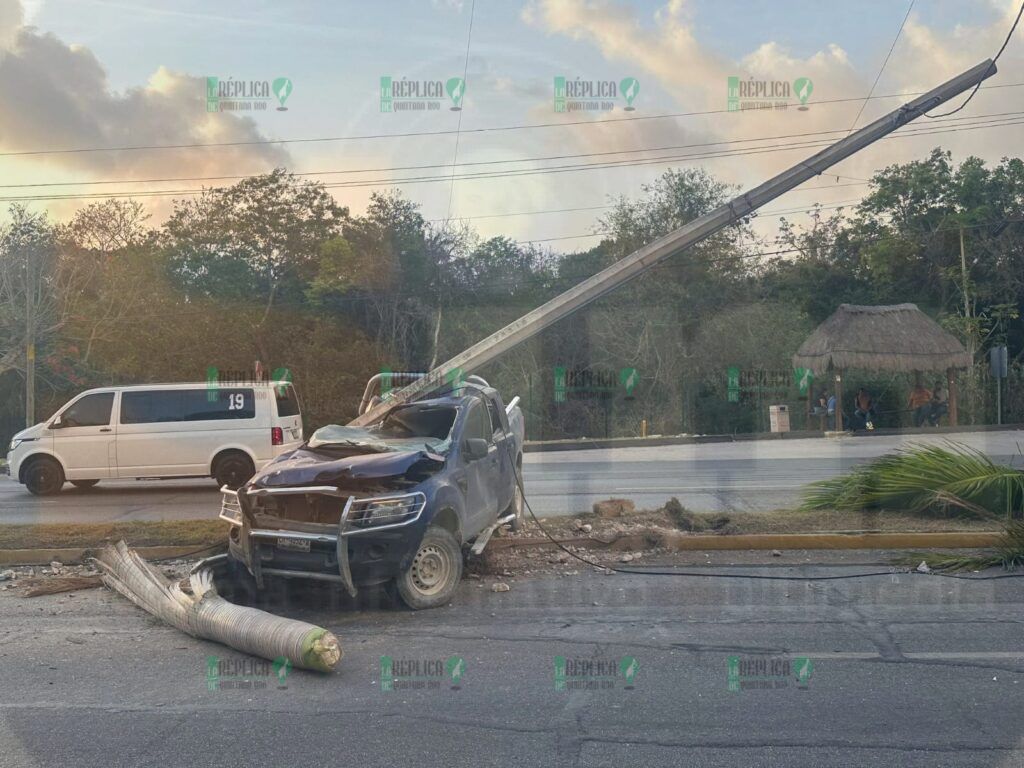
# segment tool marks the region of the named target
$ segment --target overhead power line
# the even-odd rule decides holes
[[[827,139],[718,150],[708,152],[679,154],[632,160],[612,160],[593,163],[581,163],[539,168],[514,169],[468,173],[455,176],[455,180],[476,180],[575,172],[589,170],[603,170],[696,160],[705,160],[818,148],[832,143]],[[183,196],[203,194],[207,190],[203,188],[133,191],[127,190],[105,193],[62,194],[0,197],[0,202],[72,199],[100,199],[122,197],[148,197]],[[1013,119],[1003,117],[989,120],[979,120],[954,126],[939,124],[932,128],[908,129],[884,138],[886,140],[926,135],[937,135],[986,128],[1008,127],[1024,123],[1024,119]],[[447,173],[411,177],[331,182],[323,184],[324,188],[333,189],[399,186],[453,180]],[[1022,113],[1005,113],[1009,115]]]
[[[870,99],[887,64],[892,54],[914,6],[915,0],[910,0],[906,13],[887,53],[869,91],[868,95],[861,105],[850,127],[850,132],[853,131],[865,107]]]
[[[823,137],[844,132],[844,128],[725,140],[661,146],[632,148],[594,152],[526,157],[502,160],[468,161],[460,163],[435,163],[429,164],[295,172],[290,174],[299,177],[322,176],[434,169],[438,168],[483,166],[530,162],[538,162],[686,149],[741,144],[763,141],[812,137]],[[13,184],[0,184],[0,188],[27,188],[53,186],[88,186],[114,184],[135,184],[166,183],[184,181],[222,181],[244,179],[267,171],[257,173],[207,176],[171,177],[143,179],[115,179],[80,181],[33,182]],[[956,118],[947,122],[972,121],[993,118],[1006,118],[1024,115],[1024,111],[1011,111]],[[917,128],[909,130],[934,130]],[[944,126],[945,122],[934,125]]]
[[[83,147],[24,150],[0,152],[0,157],[34,156],[34,155],[167,150],[287,144],[298,144],[439,136],[462,134],[473,134],[620,123],[627,124],[640,121],[672,119],[720,114],[737,114],[727,109],[697,111],[571,121],[558,121],[465,129],[451,129],[392,133],[282,139],[260,139],[217,142],[201,142],[170,144],[127,145],[111,147]],[[864,96],[814,101],[814,105],[827,105],[861,101]],[[869,96],[871,100],[918,96],[922,91]],[[1000,85],[984,86],[984,90],[1024,86],[1024,82]],[[786,106],[801,106],[797,101]]]
[[[995,67],[996,63],[1009,43],[1018,24],[1024,12],[1024,1],[1021,6],[1013,23],[1007,35],[999,49],[993,58],[986,77]],[[978,91],[982,81],[979,81],[964,102],[958,107],[950,111],[936,115],[930,115],[925,112],[924,117],[932,119],[947,117],[960,111],[971,101]]]

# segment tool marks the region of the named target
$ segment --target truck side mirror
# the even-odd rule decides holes
[[[478,460],[486,457],[488,453],[488,445],[486,440],[481,438],[468,438],[465,442],[465,451],[466,457],[470,460]]]
[[[58,429],[64,426],[61,415],[56,415],[52,421],[49,425],[50,429]]]

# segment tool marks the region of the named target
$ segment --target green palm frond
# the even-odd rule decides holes
[[[1003,523],[1003,530],[993,554],[961,554],[913,552],[897,558],[894,563],[912,567],[923,561],[933,570],[942,572],[977,571],[992,567],[1002,567],[1009,570],[1024,566],[1024,521],[1010,520]]]
[[[1004,567],[1009,569],[1024,566],[1024,521],[1018,520],[1012,520],[1005,523],[1005,530],[997,547],[997,552]]]
[[[976,515],[1009,518],[1024,505],[1024,473],[1012,467],[996,464],[978,450],[948,441],[945,447],[916,445],[873,460],[856,468],[844,476],[810,484],[804,489],[801,509],[812,510],[829,508],[850,511],[877,508],[917,512],[947,512],[951,509]]]

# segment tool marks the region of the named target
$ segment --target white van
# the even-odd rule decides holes
[[[7,456],[10,475],[37,496],[58,493],[66,480],[79,487],[90,487],[104,479],[171,478],[212,476],[220,486],[239,487],[259,468],[278,455],[301,445],[303,438],[300,407],[294,387],[286,380],[245,384],[166,384],[99,388],[86,391],[63,406],[53,418],[14,435]]]

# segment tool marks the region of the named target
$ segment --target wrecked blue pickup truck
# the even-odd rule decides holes
[[[300,447],[274,459],[236,492],[224,487],[220,517],[230,523],[228,563],[242,578],[248,573],[261,589],[267,576],[318,579],[340,583],[354,597],[358,586],[384,584],[412,609],[434,608],[449,601],[462,575],[464,545],[480,551],[499,525],[521,526],[524,506],[520,480],[524,427],[517,397],[506,408],[498,392],[476,376],[456,387],[392,409],[379,423],[366,428],[329,425],[318,430]]]

